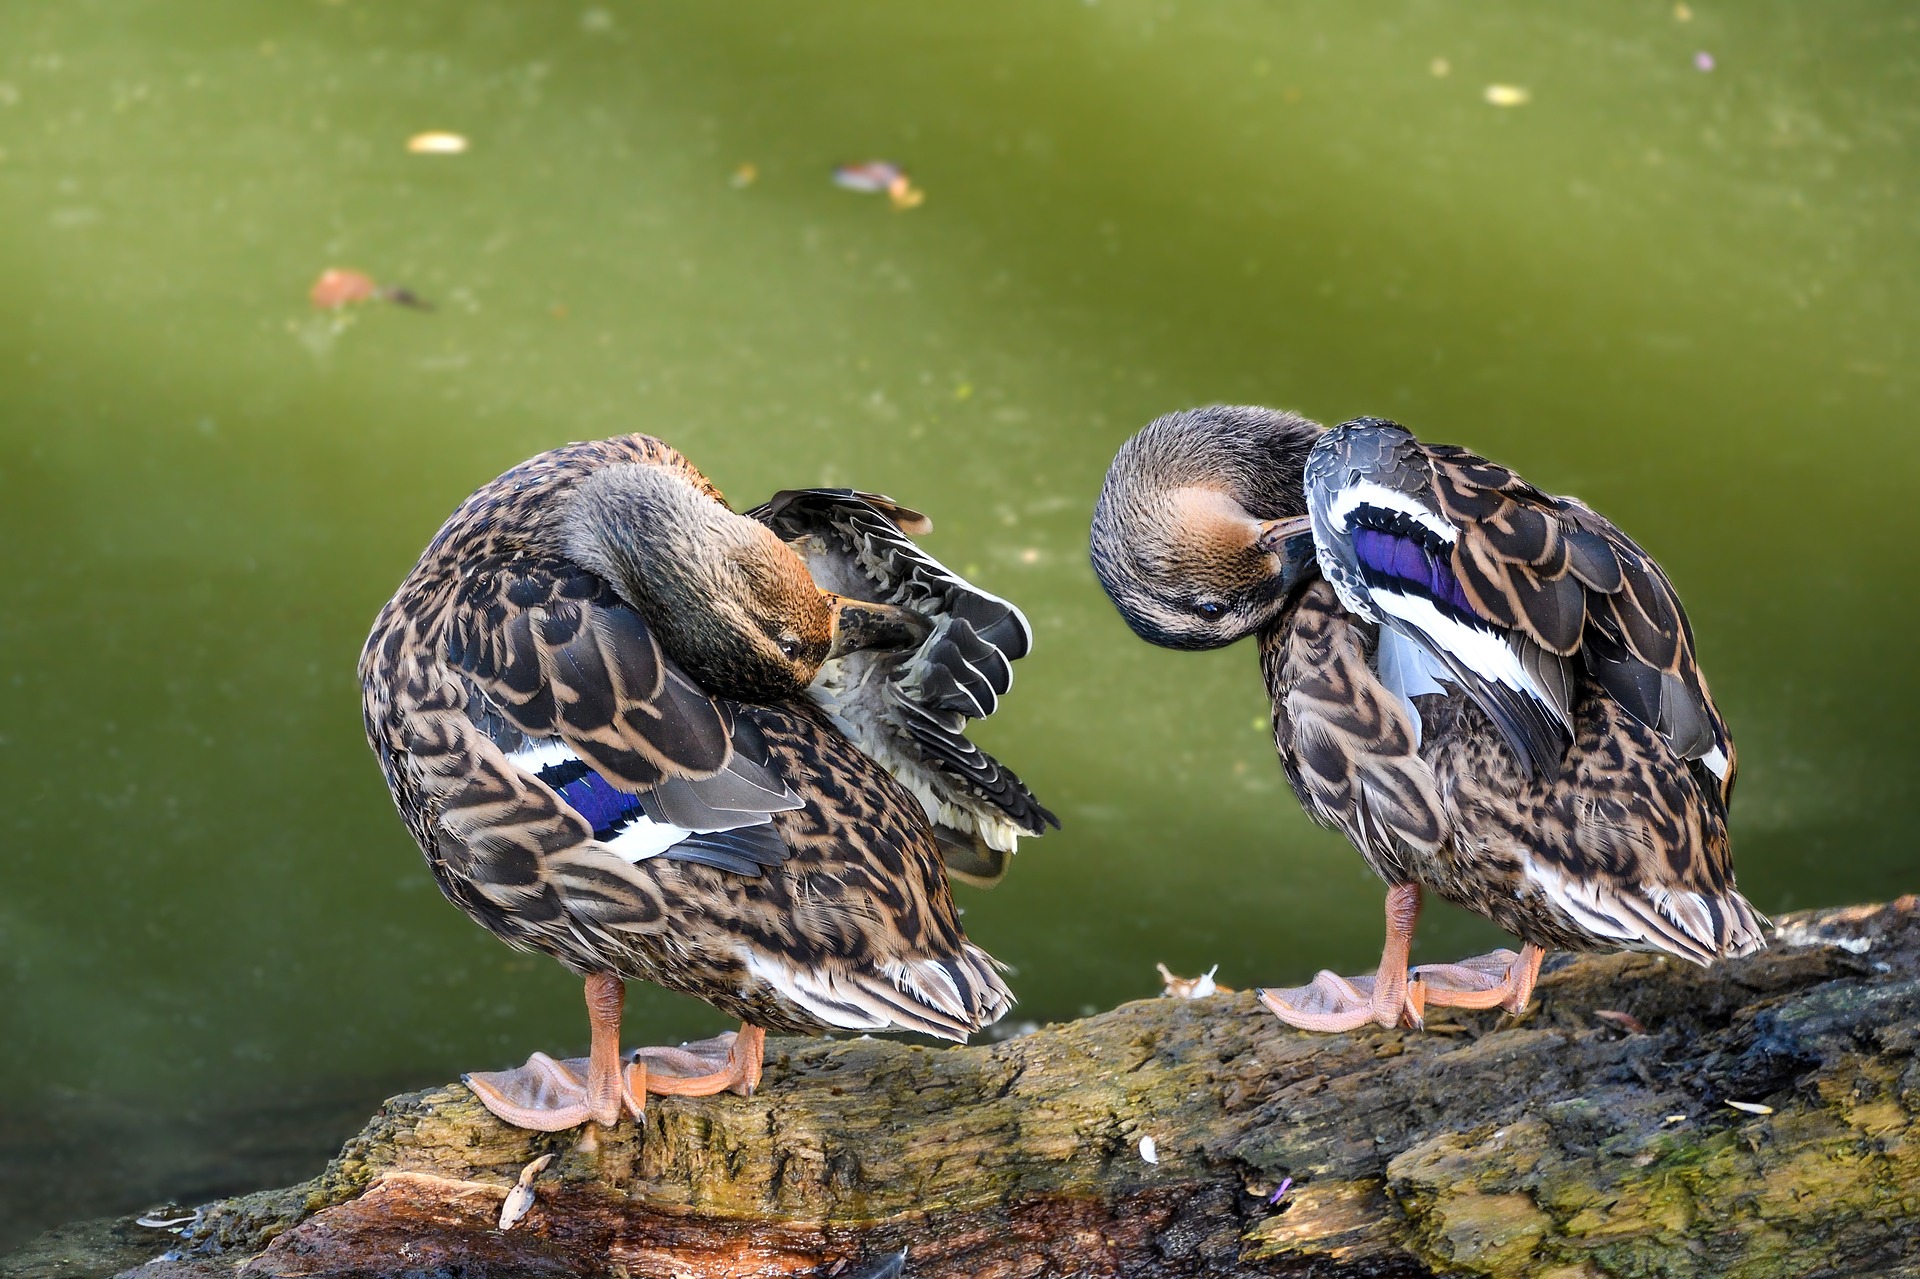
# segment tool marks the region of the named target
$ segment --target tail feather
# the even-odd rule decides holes
[[[1663,951],[1706,967],[1716,960],[1747,956],[1763,948],[1768,921],[1732,886],[1719,893],[1702,893],[1654,883],[1624,885],[1592,880],[1576,880],[1551,867],[1534,864],[1528,868],[1528,878],[1578,929],[1627,949]]]
[[[876,970],[856,971],[800,968],[779,957],[755,953],[748,956],[748,970],[810,1016],[833,1029],[852,1031],[911,1031],[958,1042],[1001,1018],[1014,1000],[990,956],[971,943],[962,943],[962,954],[948,959],[923,958],[889,961]]]

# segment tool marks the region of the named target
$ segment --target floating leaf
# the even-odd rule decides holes
[[[914,186],[901,166],[891,162],[875,160],[859,164],[842,165],[835,169],[833,176],[835,184],[845,189],[867,193],[885,193],[894,207],[903,210],[918,207],[925,199],[925,192]]]
[[[460,155],[469,149],[469,141],[464,135],[446,131],[428,131],[414,135],[408,139],[407,148],[410,153],[432,155]]]

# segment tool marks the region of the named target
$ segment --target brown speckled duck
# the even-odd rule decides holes
[[[1316,821],[1342,831],[1388,884],[1386,945],[1376,976],[1348,979],[1323,970],[1308,987],[1262,992],[1264,1003],[1291,1025],[1326,1031],[1420,1023],[1427,1004],[1523,1011],[1548,948],[1658,950],[1702,964],[1759,950],[1764,923],[1735,887],[1726,827],[1736,765],[1733,744],[1695,660],[1693,635],[1674,590],[1656,563],[1611,523],[1575,499],[1546,495],[1506,469],[1458,448],[1424,444],[1393,422],[1363,417],[1329,431],[1295,415],[1258,408],[1212,407],[1162,416],[1122,446],[1109,470],[1092,523],[1092,560],[1102,584],[1136,634],[1163,647],[1205,650],[1257,635],[1280,761],[1297,796]],[[1458,963],[1407,966],[1423,889],[1493,921],[1524,944]]]
[[[845,490],[797,490],[743,516],[684,457],[656,439],[635,435],[553,449],[484,485],[449,518],[377,619],[361,658],[366,730],[396,802],[445,896],[510,945],[551,955],[584,979],[592,1038],[589,1058],[558,1061],[538,1052],[520,1069],[468,1075],[469,1086],[496,1115],[517,1126],[550,1131],[642,1113],[646,1094],[750,1093],[760,1076],[765,1032],[909,1030],[958,1040],[1001,1017],[1012,1001],[992,959],[963,936],[947,884],[942,850],[975,878],[996,879],[1018,838],[1057,824],[1014,775],[965,740],[965,721],[991,712],[1032,636],[1019,610],[948,573],[906,535],[927,530],[925,518],[882,497]],[[696,996],[743,1022],[740,1032],[692,1049],[619,1050],[624,982],[639,978]]]

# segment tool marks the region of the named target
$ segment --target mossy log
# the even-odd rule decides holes
[[[1770,951],[1708,972],[1649,955],[1584,956],[1551,963],[1528,1017],[1438,1012],[1427,1030],[1316,1036],[1287,1029],[1246,994],[1150,1000],[992,1045],[940,1050],[887,1041],[770,1041],[767,1075],[755,1098],[654,1099],[643,1127],[539,1136],[503,1127],[457,1085],[394,1098],[314,1182],[204,1208],[170,1257],[140,1268],[142,1279],[234,1272],[267,1276],[432,1275],[851,1276],[904,1246],[909,1279],[955,1276],[1779,1276],[1909,1274],[1920,1251],[1920,898],[1789,917]],[[495,1228],[504,1195],[525,1164],[548,1151],[558,1156],[536,1184],[536,1204],[513,1230]]]

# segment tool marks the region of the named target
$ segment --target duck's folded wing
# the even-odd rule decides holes
[[[447,664],[468,686],[466,718],[498,751],[519,781],[485,804],[448,803],[449,813],[464,807],[468,846],[503,840],[539,848],[549,872],[575,867],[578,891],[598,874],[611,885],[623,878],[605,851],[629,865],[660,856],[752,876],[782,861],[787,852],[770,816],[801,806],[797,795],[775,774],[757,729],[725,702],[711,698],[665,657],[640,617],[597,576],[564,561],[519,558],[479,563],[462,578],[448,615],[444,645]],[[519,841],[512,833],[523,822],[541,826],[546,836]],[[563,845],[598,845],[576,853]]]
[[[579,818],[593,841],[631,865],[657,857],[706,865],[750,877],[782,863],[790,853],[772,815],[803,806],[797,794],[781,780],[751,719],[737,714],[728,714],[732,754],[725,768],[705,778],[667,778],[654,786],[636,790],[617,785],[593,768],[560,737],[527,737],[489,705],[469,706],[468,716],[504,755],[507,763],[552,793]],[[499,820],[512,820],[504,810]]]
[[[643,620],[600,576],[562,560],[498,557],[478,562],[461,578],[448,620],[445,642],[447,662],[470,677],[505,718],[529,737],[558,737],[600,774],[631,789],[650,787],[669,779],[711,776],[723,770],[732,751],[727,719],[720,706],[667,660]]]
[[[1661,735],[1678,756],[1707,772],[1724,809],[1730,800],[1738,762],[1731,735],[1715,704],[1697,660],[1692,629],[1678,596],[1659,565],[1618,528],[1574,498],[1551,498],[1565,526],[1570,526],[1574,575],[1588,585],[1587,622],[1580,649],[1585,668],[1624,710]],[[1607,590],[1587,583],[1589,578],[1610,583],[1608,554],[1620,570],[1620,586]]]
[[[991,715],[1012,685],[1012,663],[1031,651],[1032,629],[1017,607],[956,575],[917,545],[909,534],[930,531],[926,517],[883,496],[845,488],[783,491],[747,514],[765,523],[800,554],[819,586],[851,597],[909,607],[933,621],[932,633],[920,647],[908,653],[856,653],[829,665],[815,685],[815,692],[857,744],[880,761],[923,800],[953,871],[989,883],[1005,872],[1005,858],[1021,834],[1037,835],[1058,822],[1011,770],[966,738],[966,721]]]
[[[1676,594],[1657,564],[1611,523],[1575,500],[1545,495],[1509,470],[1457,447],[1424,445],[1393,424],[1361,420],[1322,437],[1307,462],[1306,483],[1317,553],[1345,604],[1411,644],[1382,639],[1383,660],[1405,685],[1436,677],[1464,687],[1536,772],[1554,769],[1570,742],[1576,674],[1582,667],[1631,714],[1661,734],[1673,752],[1707,770],[1724,802],[1733,780],[1732,744],[1695,661],[1692,634]]]

